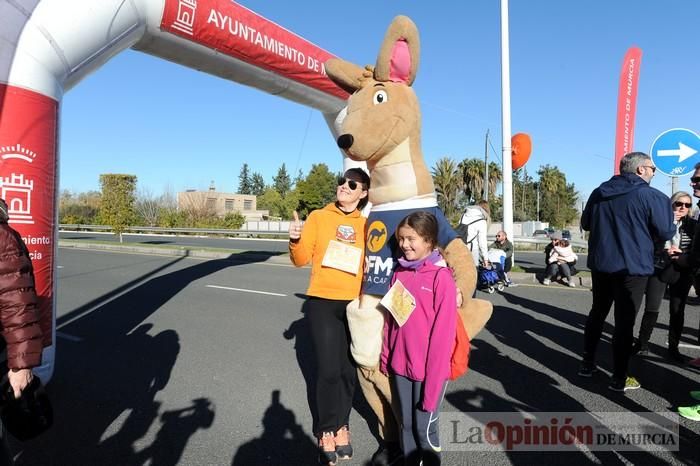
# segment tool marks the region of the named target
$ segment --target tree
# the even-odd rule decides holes
[[[461,174],[463,191],[468,203],[472,204],[482,198],[484,173],[484,164],[482,160],[478,159],[466,159],[460,162],[458,167]]]
[[[567,183],[565,174],[556,167],[545,165],[538,170],[540,190],[540,202],[541,220],[547,221],[555,227],[562,228],[577,217],[576,203],[578,196],[573,183],[569,184]]]
[[[286,165],[283,163],[281,167],[278,170],[277,175],[273,179],[273,185],[274,189],[280,196],[284,198],[291,189],[291,179],[286,169]]]
[[[458,206],[457,201],[460,193],[462,181],[458,167],[455,161],[447,157],[443,157],[437,161],[436,165],[431,170],[433,180],[438,197],[438,204],[447,218],[455,224],[457,220],[456,217],[458,213],[457,208]]]
[[[150,190],[146,188],[143,188],[138,190],[134,207],[136,214],[145,225],[153,227],[157,225],[158,220],[161,209],[160,203],[158,198],[152,194]]]
[[[252,181],[250,176],[248,164],[244,163],[241,169],[239,176],[238,193],[240,194],[244,194],[248,195],[252,193]]]
[[[468,203],[473,204],[484,198],[484,160],[477,158],[463,160],[458,167],[461,174],[463,193]],[[489,199],[495,194],[497,186],[503,179],[501,170],[498,164],[490,161],[489,166],[488,183]]]
[[[255,172],[251,179],[251,194],[259,196],[264,192],[266,188],[263,176],[259,172]]]
[[[327,165],[322,163],[318,164],[314,164],[306,178],[298,182],[296,188],[299,198],[298,212],[303,219],[312,211],[323,207],[335,199],[336,187],[336,177],[329,169]]]
[[[100,177],[100,183],[102,190],[102,206],[100,214],[104,223],[111,226],[115,234],[118,234],[120,242],[123,242],[122,234],[131,223],[134,217],[135,190],[137,177],[133,175],[119,174],[102,174]]]
[[[298,197],[296,191],[289,191],[285,197],[282,197],[274,188],[270,187],[265,190],[265,191],[257,200],[257,208],[263,210],[268,210],[271,217],[278,217],[284,219],[288,219],[292,218],[292,214],[298,205]]]

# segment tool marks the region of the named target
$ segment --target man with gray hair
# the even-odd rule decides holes
[[[603,183],[591,193],[582,215],[581,224],[583,229],[589,232],[587,264],[591,271],[593,304],[585,326],[583,362],[578,375],[591,378],[597,371],[595,359],[597,346],[600,339],[605,321],[613,302],[615,323],[612,345],[613,353],[613,373],[609,388],[614,391],[621,392],[641,387],[636,378],[628,376],[628,365],[632,351],[634,322],[645,291],[648,278],[654,271],[653,259],[655,244],[671,239],[676,232],[669,197],[648,185],[657,170],[650,157],[642,152],[627,153],[621,160],[619,167],[620,174]]]

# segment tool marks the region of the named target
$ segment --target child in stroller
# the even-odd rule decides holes
[[[507,279],[504,272],[505,256],[505,252],[497,249],[488,250],[488,259],[491,264],[487,267],[480,265],[478,269],[477,288],[481,290],[486,291],[491,294],[495,292],[496,288],[499,291],[503,291],[507,283]]]

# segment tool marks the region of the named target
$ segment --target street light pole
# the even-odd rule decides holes
[[[489,130],[487,129],[485,140],[485,154],[484,181],[484,189],[482,190],[483,194],[483,199],[488,202],[489,198],[489,178],[488,155],[488,142]]]
[[[503,229],[506,233],[508,238],[513,238],[513,207],[512,184],[511,122],[510,103],[509,49],[508,12],[508,0],[501,0],[501,62],[502,68],[501,72],[502,84],[502,151],[503,173]]]

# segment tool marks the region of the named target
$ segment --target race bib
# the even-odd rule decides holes
[[[332,268],[353,274],[357,274],[359,270],[363,252],[360,248],[331,239],[327,248],[322,261],[322,266]]]
[[[416,307],[416,301],[414,297],[404,286],[399,280],[397,280],[380,302],[391,314],[400,327],[404,325]]]

